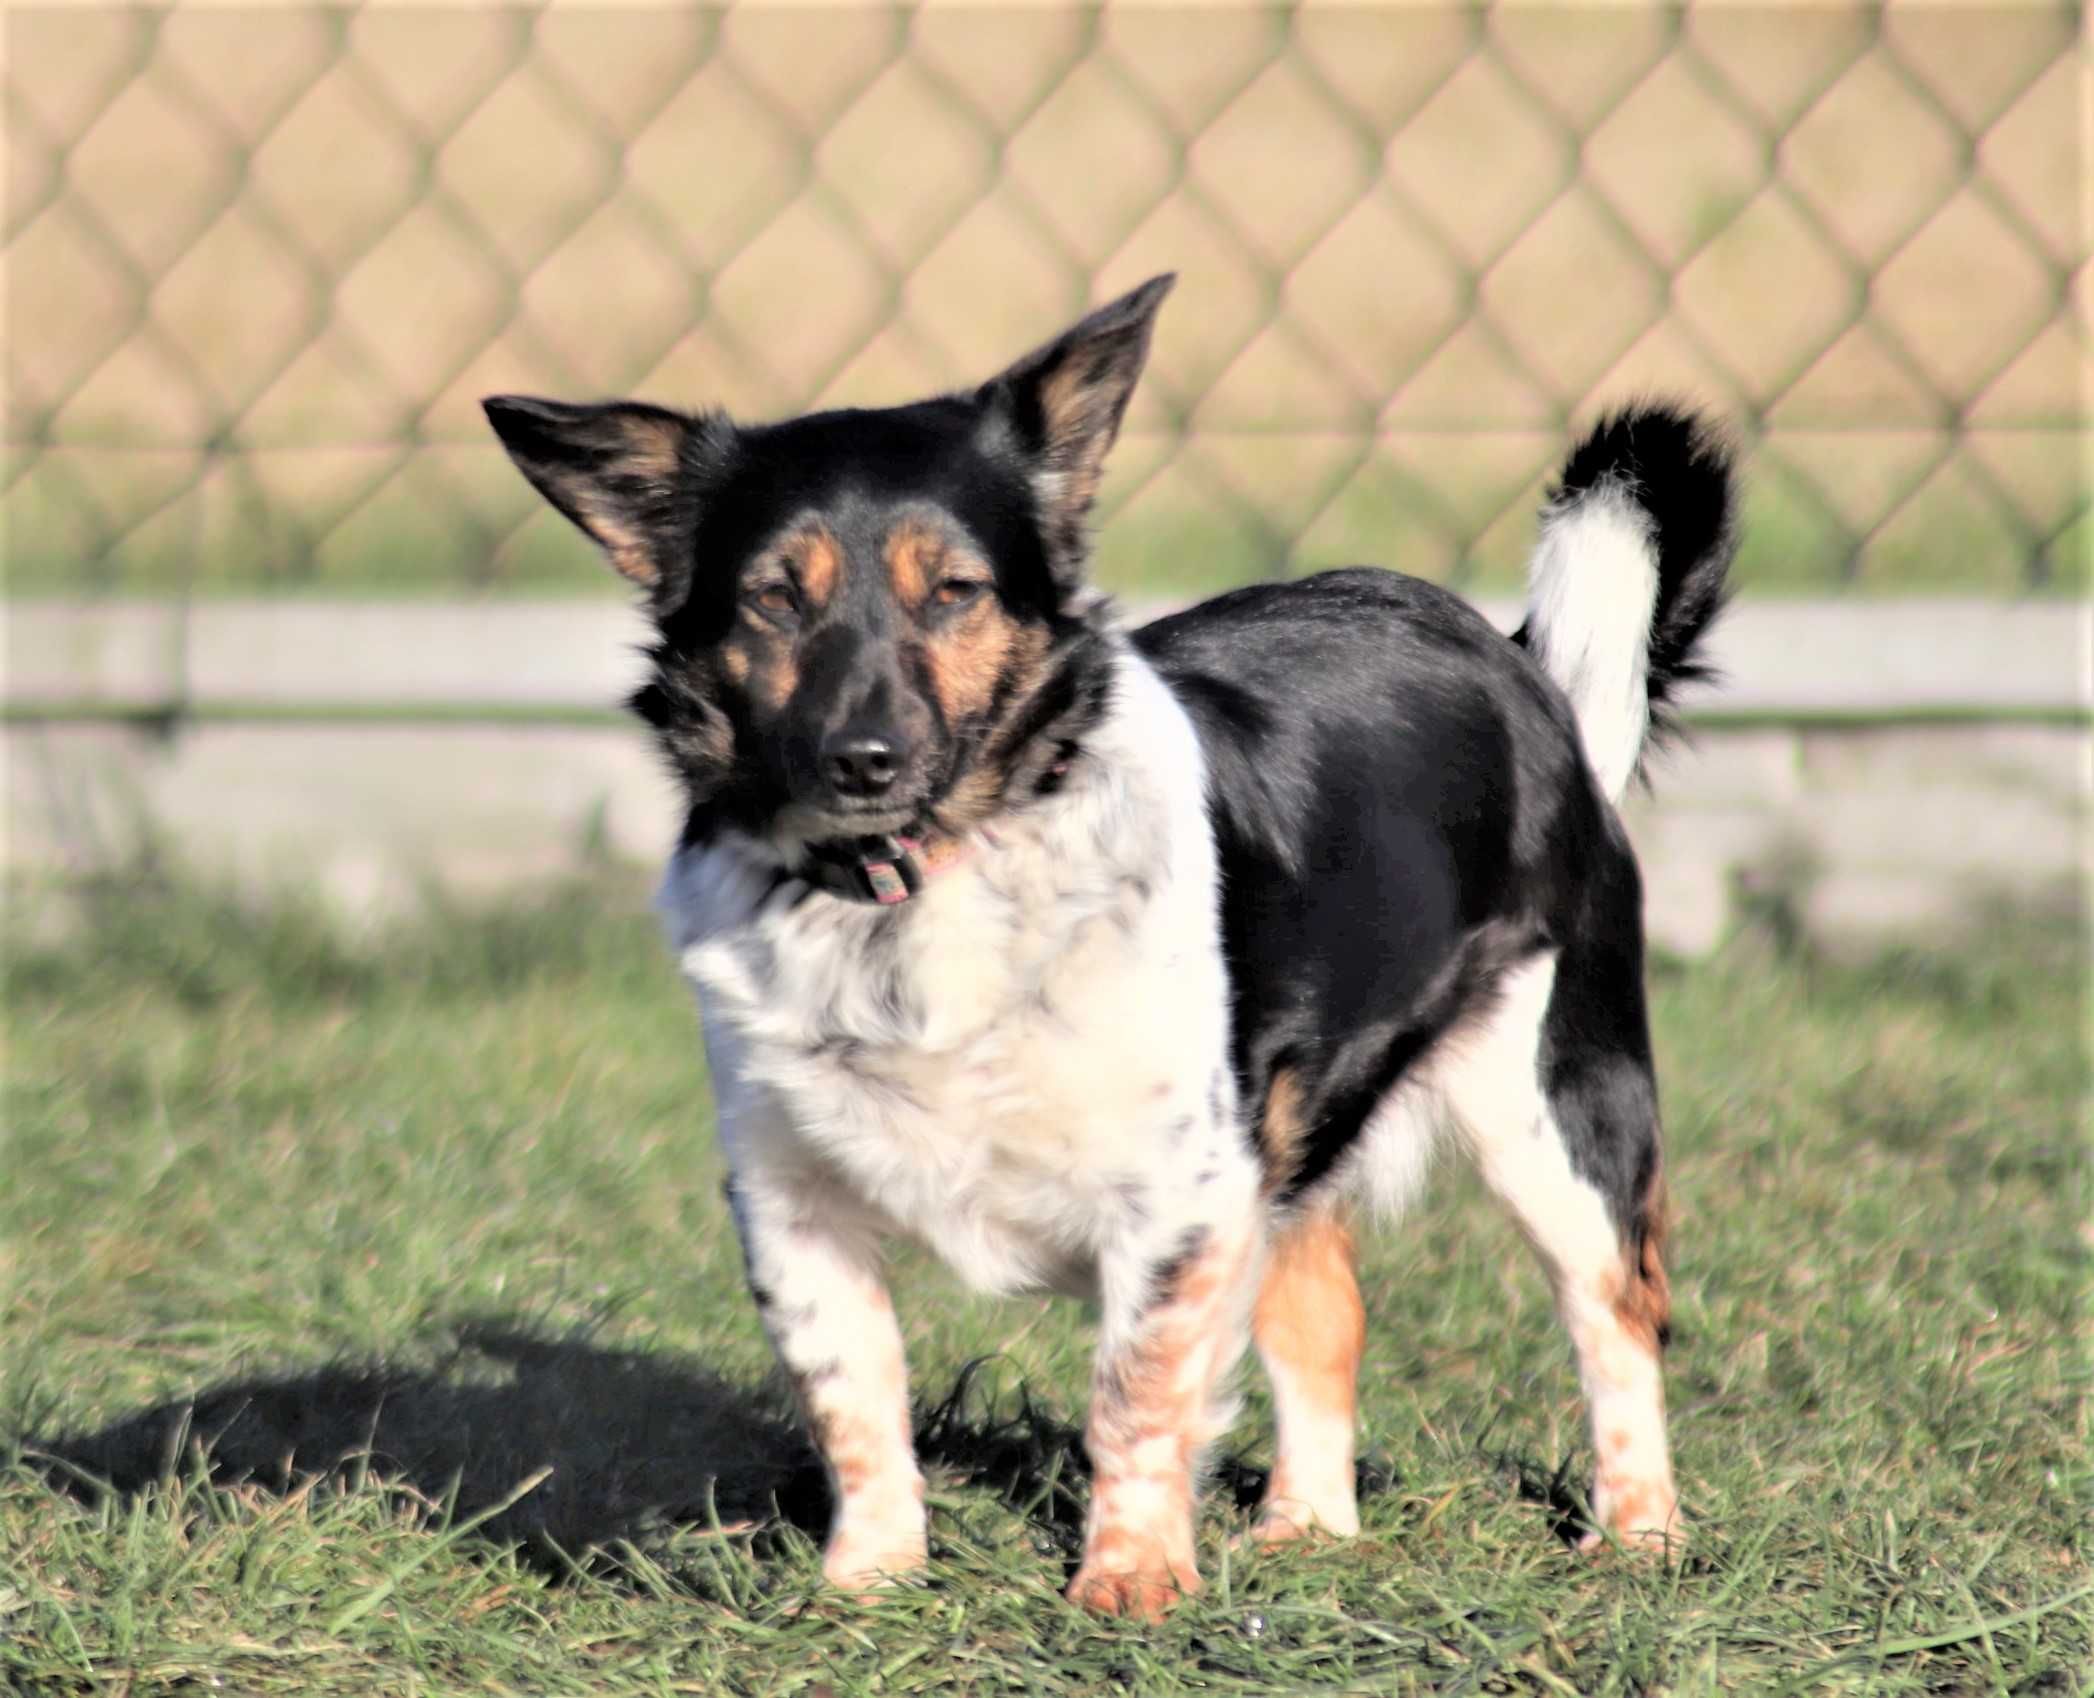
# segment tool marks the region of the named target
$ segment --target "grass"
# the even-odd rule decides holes
[[[2002,923],[1976,949],[1841,964],[1743,934],[1712,962],[1653,972],[1678,1224],[1671,1400],[1694,1543],[1680,1563],[1572,1556],[1555,1530],[1588,1476],[1572,1372],[1531,1259],[1467,1176],[1449,1171],[1412,1220],[1371,1240],[1363,1537],[1266,1557],[1227,1551],[1270,1441],[1261,1393],[1229,1443],[1202,1529],[1208,1592],[1155,1629],[1092,1621],[1059,1601],[1081,1511],[1086,1320],[1065,1302],[972,1300],[914,1252],[896,1270],[933,1482],[934,1580],[867,1609],[823,1597],[816,1581],[822,1489],[770,1374],[720,1196],[692,1015],[633,892],[570,892],[493,915],[448,911],[381,939],[350,940],[293,903],[256,911],[196,890],[129,884],[88,891],[62,944],[19,937],[7,960],[8,1094],[0,1246],[0,1677],[33,1694],[1331,1692],[2070,1694],[2090,1690],[2084,999],[2076,934]]]
[[[1,589],[17,599],[119,595],[409,601],[461,596],[615,598],[620,583],[580,535],[540,503],[521,532],[473,519],[411,491],[314,548],[290,510],[273,525],[243,521],[212,532],[201,520],[167,525],[100,555],[65,514],[15,502]],[[1477,595],[1516,595],[1523,588],[1541,482],[1563,444],[1529,436],[1534,460],[1525,497],[1496,481],[1437,474],[1380,459],[1300,520],[1270,507],[1271,491],[1235,487],[1209,464],[1204,485],[1146,485],[1136,472],[1107,487],[1094,568],[1099,584],[1130,601],[1187,600],[1250,582],[1365,562],[1396,568]],[[1981,594],[2083,595],[2089,582],[2084,513],[2041,547],[2007,533],[1983,505],[1934,499],[1926,513],[1869,542],[1838,516],[1777,439],[1745,460],[1736,580],[1748,594],[1881,597]],[[491,448],[464,508],[505,515],[533,497]],[[1288,436],[1270,444],[1283,471]]]

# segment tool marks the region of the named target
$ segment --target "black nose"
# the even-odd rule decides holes
[[[881,795],[892,786],[901,769],[901,756],[890,739],[871,735],[849,735],[834,738],[824,746],[823,762],[826,775],[833,788],[842,795],[868,797]]]

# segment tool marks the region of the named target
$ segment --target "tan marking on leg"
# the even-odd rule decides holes
[[[1657,1331],[1647,1324],[1635,1290],[1642,1282],[1642,1272],[1626,1265],[1601,1270],[1583,1283],[1559,1275],[1558,1307],[1570,1332],[1587,1401],[1596,1460],[1591,1503],[1596,1523],[1630,1548],[1661,1548],[1682,1540],[1665,1426],[1661,1345]],[[1606,1543],[1604,1534],[1594,1531],[1580,1542],[1589,1551]]]
[[[1217,1384],[1236,1352],[1253,1246],[1240,1236],[1232,1241],[1209,1240],[1179,1271],[1168,1295],[1144,1316],[1139,1335],[1112,1360],[1101,1360],[1086,1435],[1094,1478],[1084,1561],[1068,1590],[1071,1600],[1100,1613],[1152,1619],[1200,1587],[1193,1542],[1193,1487],[1201,1453],[1217,1429]]]
[[[1608,1488],[1604,1480],[1595,1487],[1596,1511],[1616,1540],[1631,1551],[1680,1550],[1685,1542],[1676,1497],[1670,1486],[1637,1481]],[[1581,1541],[1582,1548],[1595,1549],[1604,1542],[1596,1533]],[[1608,1508],[1598,1512],[1597,1502],[1603,1495]]]
[[[1585,1301],[1568,1291],[1559,1294],[1559,1305],[1568,1320],[1589,1405],[1596,1463],[1592,1502],[1595,1521],[1631,1550],[1677,1547],[1683,1539],[1665,1429],[1661,1337],[1635,1293],[1645,1284],[1641,1269],[1624,1269],[1620,1275],[1603,1278],[1594,1297]],[[1606,1542],[1597,1531],[1581,1540],[1582,1549],[1595,1549]]]
[[[869,1405],[861,1409],[842,1409],[809,1403],[809,1422],[817,1443],[834,1474],[842,1496],[859,1497],[889,1469],[897,1434],[903,1444],[909,1443],[907,1425],[883,1418],[886,1412]],[[921,1498],[921,1482],[915,1482],[913,1495]],[[801,1392],[804,1401],[809,1396],[803,1385]]]
[[[1640,1242],[1633,1242],[1626,1248],[1624,1285],[1615,1307],[1623,1325],[1647,1341],[1652,1351],[1660,1350],[1668,1337],[1670,1322],[1669,1280],[1663,1262],[1663,1249],[1668,1228],[1667,1201],[1661,1170],[1655,1170],[1639,1206]]]
[[[1351,1388],[1364,1346],[1364,1311],[1354,1277],[1354,1243],[1350,1225],[1333,1210],[1317,1209],[1304,1213],[1274,1240],[1254,1313],[1253,1328],[1261,1343],[1268,1338],[1284,1350],[1287,1358],[1324,1383],[1343,1382],[1343,1402],[1351,1403]]]
[[[1354,1244],[1349,1224],[1331,1209],[1317,1209],[1292,1220],[1273,1241],[1253,1317],[1253,1337],[1273,1387],[1278,1427],[1278,1455],[1252,1537],[1262,1543],[1279,1543],[1315,1528],[1347,1536],[1358,1529],[1354,1471],[1356,1388],[1365,1335],[1365,1315],[1354,1273]]]
[[[1256,1134],[1264,1172],[1264,1190],[1269,1197],[1281,1190],[1294,1173],[1307,1131],[1302,1116],[1302,1091],[1298,1076],[1288,1068],[1277,1069],[1269,1086]]]
[[[1541,958],[1511,971],[1492,1015],[1441,1058],[1435,1070],[1443,1093],[1491,1188],[1506,1203],[1543,1263],[1576,1355],[1598,1465],[1591,1501],[1596,1522],[1631,1545],[1660,1545],[1681,1535],[1667,1433],[1659,1346],[1666,1307],[1662,1259],[1657,1255],[1663,1204],[1653,1185],[1636,1242],[1627,1246],[1602,1194],[1576,1171],[1542,1085],[1536,1060],[1539,1035],[1553,986],[1553,963]],[[1623,1127],[1624,1135],[1657,1130]]]

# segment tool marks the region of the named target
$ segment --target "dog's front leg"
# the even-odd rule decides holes
[[[872,1236],[853,1227],[846,1207],[814,1190],[772,1178],[738,1175],[730,1190],[752,1291],[767,1332],[792,1383],[830,1478],[834,1508],[822,1571],[831,1584],[855,1590],[876,1586],[924,1567],[927,1557],[924,1487],[913,1450],[902,1338]]]
[[[1207,1183],[1236,1193],[1236,1207],[1203,1210],[1205,1218],[1162,1234],[1145,1231],[1101,1260],[1101,1331],[1086,1438],[1094,1476],[1084,1559],[1068,1590],[1072,1601],[1101,1613],[1153,1618],[1199,1588],[1194,1548],[1194,1498],[1203,1451],[1229,1419],[1221,1388],[1243,1345],[1260,1252],[1253,1179],[1247,1172]]]

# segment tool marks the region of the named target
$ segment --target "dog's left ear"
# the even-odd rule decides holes
[[[720,438],[732,431],[722,418],[689,416],[634,401],[576,404],[518,396],[496,396],[482,402],[488,420],[523,474],[550,502],[598,544],[618,572],[636,584],[659,593],[685,572],[696,528],[699,490],[705,465],[724,451]]]
[[[1175,283],[1175,274],[1162,274],[1091,314],[984,385],[976,394],[984,410],[986,441],[1024,458],[1034,487],[1051,570],[1062,589],[1073,589],[1087,554],[1085,522],[1095,496],[1104,463],[1146,360],[1157,311]]]

